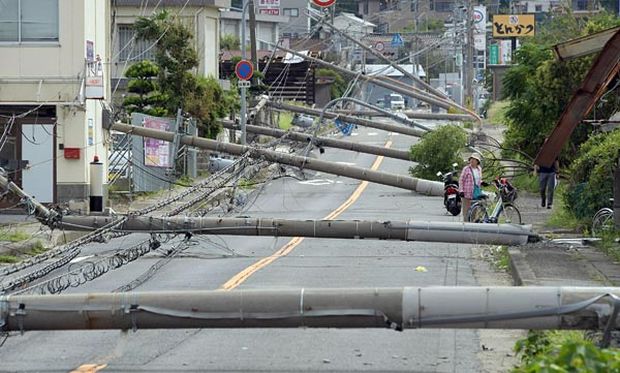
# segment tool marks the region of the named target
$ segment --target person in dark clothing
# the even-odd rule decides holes
[[[557,158],[550,167],[541,166],[535,165],[535,171],[538,175],[539,181],[539,188],[541,199],[541,206],[550,209],[552,208],[555,187],[556,185],[556,179],[559,174],[559,163]]]

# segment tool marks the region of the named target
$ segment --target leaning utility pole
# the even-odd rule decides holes
[[[292,131],[286,131],[278,129],[251,125],[247,125],[246,130],[252,133],[279,138],[285,137],[292,140],[302,142],[313,142],[314,145],[320,147],[322,146],[348,150],[363,153],[410,161],[410,154],[408,151],[358,143],[351,141],[347,141],[318,136],[313,140],[313,136],[309,134]],[[222,121],[223,127],[230,129],[239,129],[239,126],[231,121]]]
[[[214,140],[193,136],[182,135],[180,139],[181,143],[187,145],[235,155],[241,155],[248,152],[251,158],[259,158],[271,162],[289,165],[328,173],[405,189],[421,193],[439,196],[443,195],[443,183],[383,172],[305,157],[264,149],[235,144],[218,142]],[[174,134],[149,128],[137,127],[121,123],[112,124],[112,129],[121,132],[173,142]]]
[[[334,119],[339,118],[343,121],[349,123],[356,124],[371,128],[379,129],[391,132],[417,137],[421,137],[428,131],[423,131],[415,128],[368,120],[349,115],[345,115],[327,111],[323,113],[323,118]],[[281,102],[270,101],[266,104],[273,109],[277,109],[319,117],[321,116],[322,110],[309,108]]]
[[[291,49],[265,41],[263,42],[280,49],[320,65],[326,66],[332,69],[352,78],[357,78],[394,91],[408,97],[416,98],[424,102],[438,106],[447,110],[455,105],[442,99],[424,93],[420,93],[409,86],[406,88],[389,83],[384,81],[378,77],[373,76],[369,76],[359,73],[354,72],[345,68],[339,66],[316,58],[305,55]]]
[[[18,331],[117,329],[121,330],[195,328],[379,328],[398,330],[425,328],[477,329],[571,329],[604,330],[603,342],[608,343],[611,332],[619,329],[617,309],[614,305],[620,294],[620,287],[413,287],[376,288],[311,288],[264,290],[136,292],[106,293],[84,293],[61,295],[12,295],[0,296],[0,330],[5,332]]]
[[[349,220],[305,220],[262,218],[162,217],[128,217],[115,229],[123,232],[160,233],[184,233],[218,235],[331,238],[342,239],[368,239],[435,242],[500,245],[522,245],[530,241],[538,240],[538,236],[531,230],[531,226],[507,224],[488,224],[453,222],[379,221]],[[114,223],[119,217],[97,216],[66,216],[56,224],[58,228],[73,230],[91,230]]]
[[[471,120],[471,116],[464,114],[433,113],[422,112],[406,111],[401,112],[411,119],[417,119],[451,121],[466,121]],[[346,115],[366,117],[387,117],[384,113],[374,111],[366,110],[334,110],[333,113],[342,115]]]

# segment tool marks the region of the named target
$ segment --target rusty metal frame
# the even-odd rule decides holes
[[[614,34],[614,35],[605,45],[603,49],[594,62],[581,85],[577,90],[564,110],[556,126],[541,148],[534,162],[537,165],[550,167],[559,155],[562,148],[566,143],[576,127],[592,109],[600,97],[604,94],[605,90],[609,84],[620,71],[620,30]]]

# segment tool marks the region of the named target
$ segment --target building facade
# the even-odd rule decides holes
[[[109,1],[57,0],[8,0],[0,2],[0,116],[0,163],[9,178],[42,203],[67,203],[74,208],[86,208],[89,194],[89,164],[97,156],[105,163],[107,132],[103,128],[104,99],[108,98],[110,93],[108,60],[109,56]],[[0,204],[11,204],[10,199],[5,198]]]
[[[267,50],[272,48],[268,43],[276,44],[279,38],[281,26],[288,24],[290,17],[286,16],[264,14],[256,13],[256,27],[257,49],[262,49]],[[238,11],[225,11],[221,13],[221,35],[232,35],[241,40],[241,36],[242,32],[241,28],[242,24],[241,22],[242,12]],[[249,39],[250,31],[248,19],[246,17],[246,38]]]
[[[146,2],[139,0],[116,0],[112,9],[111,27],[113,32],[111,42],[112,50],[111,69],[113,90],[123,90],[126,85],[124,74],[128,66],[145,59],[153,60],[154,56],[154,41],[136,40],[133,25],[138,17],[153,14],[166,9],[171,15],[176,16],[193,31],[195,47],[199,57],[198,75],[218,77],[219,73],[219,66],[218,61],[221,29],[220,24],[220,9],[230,7],[230,0],[190,0],[186,1],[166,0],[155,2]]]

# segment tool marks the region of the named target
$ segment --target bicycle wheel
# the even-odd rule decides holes
[[[488,214],[486,209],[484,205],[481,203],[474,203],[470,208],[467,215],[468,219],[466,220],[469,222],[477,223],[481,223],[485,222],[488,218]]]
[[[505,204],[503,207],[501,212],[498,218],[498,223],[503,224],[514,224],[518,225],[522,224],[521,217],[519,210],[514,205],[510,204]]]
[[[599,237],[606,232],[613,231],[615,227],[614,220],[614,213],[612,209],[608,208],[603,208],[596,213],[593,219],[592,226],[592,237]]]

